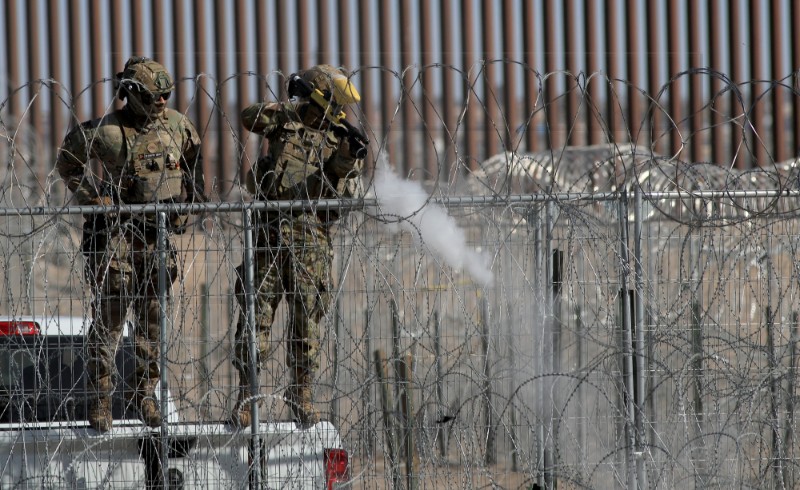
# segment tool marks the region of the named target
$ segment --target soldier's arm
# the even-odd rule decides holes
[[[267,135],[286,122],[288,117],[282,105],[278,103],[256,103],[244,109],[241,114],[241,121],[246,130],[261,135]]]
[[[99,198],[99,194],[93,182],[89,177],[87,170],[87,163],[93,155],[92,148],[92,141],[94,141],[94,134],[87,122],[72,130],[65,138],[59,150],[56,165],[57,170],[69,189],[73,192],[74,199],[81,205],[97,204]]]
[[[341,178],[351,178],[359,176],[363,169],[363,156],[366,152],[366,145],[368,141],[361,131],[355,128],[351,125],[346,125],[347,132],[335,131],[339,140],[339,146],[331,159],[326,165],[326,170]]]
[[[207,200],[204,191],[204,182],[203,159],[199,134],[191,123],[187,123],[186,138],[181,157],[182,161],[182,169],[184,173],[184,180],[187,196],[187,202],[202,202]]]

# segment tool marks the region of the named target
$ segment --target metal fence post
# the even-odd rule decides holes
[[[544,486],[549,489],[555,488],[554,471],[555,460],[554,462],[555,446],[557,442],[554,438],[554,426],[553,419],[555,414],[554,383],[554,361],[556,357],[552,351],[554,335],[553,275],[553,257],[548,251],[552,250],[555,204],[551,199],[546,202],[545,221],[545,238],[543,260],[546,274],[543,281],[544,307],[543,338],[541,343],[542,349],[542,374],[549,373],[550,377],[542,378],[547,380],[547,396],[541,396],[543,405],[542,415],[546,420],[544,446]]]
[[[331,418],[335,423],[339,423],[339,356],[339,345],[341,322],[341,299],[337,296],[334,305],[334,313],[333,317],[334,327],[334,343],[332,355],[332,373],[331,373],[333,393],[331,399]]]
[[[383,415],[384,429],[386,447],[391,467],[392,489],[399,489],[401,485],[401,481],[397,466],[398,466],[399,443],[395,431],[395,408],[391,393],[388,386],[389,381],[389,376],[387,372],[387,367],[388,363],[382,350],[379,349],[374,352],[374,362],[378,384]]]
[[[254,396],[251,402],[251,447],[253,466],[250,470],[250,478],[251,488],[260,488],[261,478],[261,444],[259,430],[258,396],[259,392],[259,376],[257,362],[257,344],[255,312],[255,288],[254,284],[255,268],[253,209],[249,208],[243,208],[244,239],[243,260],[245,277],[244,282],[246,329],[248,333],[249,363],[251,392]]]
[[[534,294],[544,296],[543,280],[544,268],[542,261],[542,227],[543,221],[539,213],[532,210],[529,213],[529,221],[534,225],[533,263],[533,280]],[[535,396],[538,401],[538,410],[542,415],[536,427],[537,446],[536,463],[540,471],[536,483],[541,487],[545,487],[546,462],[549,458],[545,446],[545,424],[543,420],[546,407],[544,399],[545,389],[537,382]],[[532,346],[532,351],[539,354],[535,361],[535,368],[536,374],[541,376],[544,372],[545,366],[543,359],[546,349],[544,349],[544,334],[546,330],[544,324],[547,320],[546,311],[541,311],[539,317],[542,321],[541,325],[532,325],[531,329],[535,332],[538,327],[543,337],[537,346]]]
[[[168,435],[168,420],[169,416],[167,368],[166,363],[167,333],[167,290],[168,286],[166,270],[167,256],[167,218],[165,212],[157,212],[157,219],[158,281],[159,315],[160,332],[159,337],[160,409],[162,416],[160,434],[160,476],[162,484],[166,487],[167,483],[167,473],[169,452]]]
[[[637,437],[636,456],[637,476],[639,488],[647,488],[647,475],[644,458],[645,454],[644,447],[645,435],[644,426],[646,382],[647,373],[646,368],[648,363],[646,357],[647,350],[644,331],[644,281],[642,243],[643,204],[640,186],[634,186],[634,233],[633,242],[634,250],[635,284],[634,310],[635,316],[635,356],[637,379],[635,380],[637,397],[634,401],[636,405],[635,417],[635,425]]]
[[[485,464],[490,465],[496,463],[495,432],[492,401],[492,382],[491,375],[490,342],[489,309],[488,298],[484,295],[481,299],[481,346],[483,361],[484,422],[486,426]]]
[[[635,422],[635,389],[633,367],[634,363],[632,348],[633,337],[630,304],[630,297],[627,286],[627,277],[630,267],[628,244],[628,209],[627,192],[623,191],[619,199],[618,212],[620,231],[619,243],[620,263],[620,290],[622,295],[623,347],[623,384],[626,395],[623,399],[625,400],[625,434],[627,445],[625,452],[628,488],[637,488],[637,477],[635,454],[636,443]]]
[[[209,284],[205,283],[201,285],[201,295],[200,324],[201,334],[200,357],[199,367],[202,377],[202,386],[203,391],[202,396],[206,401],[204,410],[206,419],[210,416],[211,405],[208,399],[211,393],[213,383],[212,383],[208,357],[210,356],[209,347],[211,342],[210,327],[210,320],[211,316],[210,309],[210,289]]]
[[[436,379],[436,400],[440,413],[437,414],[441,419],[445,414],[443,409],[444,403],[443,382],[442,384],[443,375],[441,339],[441,328],[439,310],[433,311],[434,345],[434,356]],[[446,461],[447,432],[443,424],[438,424],[437,430],[438,434],[439,454],[443,461]]]

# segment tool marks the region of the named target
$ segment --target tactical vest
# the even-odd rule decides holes
[[[309,128],[299,122],[289,121],[279,129],[276,137],[270,138],[268,154],[259,160],[254,171],[255,184],[265,198],[277,200],[296,200],[315,199],[335,197],[337,183],[331,183],[323,170],[325,162],[331,159],[338,145],[338,141],[332,132]]]
[[[149,203],[176,200],[182,195],[182,173],[179,160],[180,150],[169,131],[150,126],[141,131],[132,128],[122,127],[125,137],[127,149],[127,158],[122,167],[110,169],[114,182],[119,182],[119,197],[122,202],[130,204]]]

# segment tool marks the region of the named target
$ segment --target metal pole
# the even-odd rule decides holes
[[[628,245],[628,218],[627,193],[623,190],[618,206],[620,229],[620,290],[622,295],[623,345],[624,378],[623,382],[627,395],[625,399],[625,434],[627,442],[626,456],[627,484],[630,489],[637,488],[636,467],[634,456],[634,449],[636,445],[636,436],[634,428],[635,414],[632,339],[633,339],[630,305],[630,297],[628,293],[626,277],[630,268]]]
[[[209,350],[211,341],[210,328],[210,286],[206,283],[201,285],[201,319],[200,323],[201,333],[200,358],[200,368],[202,375],[202,384],[203,390],[202,397],[206,400],[203,404],[203,410],[206,417],[210,416],[211,405],[208,398],[210,395],[212,387],[211,374],[209,367]]]
[[[646,370],[648,363],[646,357],[646,346],[644,328],[644,284],[642,242],[642,208],[643,204],[640,186],[636,186],[634,190],[634,237],[635,295],[635,306],[634,311],[635,315],[636,353],[637,390],[635,427],[637,436],[637,446],[636,450],[637,460],[637,476],[639,488],[648,488],[644,456],[645,455],[644,446],[645,434],[644,427],[646,378],[647,374]]]
[[[407,353],[405,358],[400,375],[402,381],[401,396],[401,400],[403,407],[403,412],[406,414],[404,423],[405,431],[404,444],[405,448],[406,468],[406,490],[417,490],[419,477],[419,460],[414,441],[414,392],[412,384],[413,362],[412,353]]]
[[[394,411],[394,405],[388,385],[387,361],[384,352],[379,349],[374,352],[375,371],[377,375],[383,416],[386,447],[391,467],[392,489],[399,489],[401,485],[401,481],[397,466],[398,447],[398,443],[395,432]]]
[[[339,351],[340,345],[339,338],[340,340],[341,306],[341,297],[336,297],[333,321],[334,323],[334,340],[331,379],[332,377],[333,394],[331,402],[331,420],[338,424],[339,418],[339,402],[340,396],[338,387],[339,381],[339,360],[340,356]]]
[[[543,294],[542,265],[542,255],[541,251],[542,239],[542,222],[539,213],[530,212],[531,221],[534,225],[534,280],[534,295]],[[538,441],[536,463],[542,469],[538,475],[537,484],[541,487],[545,487],[545,434],[544,423],[541,418],[536,428]],[[544,371],[544,363],[542,359],[544,352],[544,338],[542,338],[538,345],[532,346],[532,351],[539,354],[535,360],[536,366],[536,375],[542,375]],[[545,405],[544,398],[545,389],[539,383],[536,387],[536,391],[535,395],[538,402],[538,409],[544,418]],[[546,315],[544,311],[539,316],[542,320],[542,325],[546,320]],[[543,325],[538,326],[543,335],[544,329]],[[533,325],[531,330],[536,331],[537,326]]]
[[[552,249],[554,218],[554,202],[549,200],[546,204],[545,223],[545,241],[543,250],[547,251],[543,257],[546,273],[543,290],[545,298],[544,304],[545,312],[543,325],[542,354],[542,374],[547,373],[553,374],[553,361],[555,357],[552,351],[554,318],[553,311],[553,290],[552,286],[553,270],[553,264],[552,255],[548,252]],[[553,421],[554,415],[553,378],[549,377],[545,396],[541,396],[543,407],[542,415],[547,419],[544,436],[546,437],[544,447],[544,482],[545,488],[550,489],[554,488],[553,467],[555,463],[553,460],[555,443],[553,431],[554,427]]]
[[[444,398],[442,381],[443,377],[443,370],[441,356],[442,354],[440,332],[441,326],[440,322],[439,311],[435,310],[433,313],[434,343],[436,381],[436,396],[437,404],[440,412],[438,416],[442,417],[446,414],[443,409]],[[438,431],[439,454],[443,461],[446,459],[446,438],[447,432],[443,424],[439,424]]]
[[[488,298],[484,295],[481,299],[481,346],[483,359],[484,397],[484,420],[486,435],[485,462],[488,466],[496,463],[495,442],[495,431],[492,410],[492,398],[491,361],[489,352],[490,344],[489,309]]]
[[[168,383],[166,375],[167,319],[167,276],[166,272],[167,254],[167,220],[165,212],[158,212],[157,219],[158,280],[159,302],[159,321],[160,325],[159,346],[160,395],[159,393],[160,410],[162,415],[160,438],[160,480],[166,489],[167,483],[168,453],[168,420],[169,416],[168,407]]]
[[[365,429],[365,433],[369,434],[365,441],[366,447],[366,456],[370,457],[374,456],[375,442],[373,434],[374,425],[373,424],[371,407],[374,391],[372,382],[369,382],[369,372],[364,380],[362,396],[363,398]],[[369,364],[372,349],[371,314],[368,306],[365,310],[365,323],[364,336],[366,360]]]
[[[259,378],[257,362],[257,341],[255,323],[255,289],[254,284],[255,268],[254,263],[255,259],[254,246],[254,229],[252,209],[243,208],[244,240],[243,261],[245,272],[244,284],[246,316],[246,328],[248,333],[249,351],[249,364],[251,393],[255,395],[251,401],[251,437],[252,467],[250,471],[250,478],[251,488],[260,488],[261,476],[261,444],[259,430],[258,398],[259,390]]]

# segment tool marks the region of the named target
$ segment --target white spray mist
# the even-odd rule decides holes
[[[465,233],[443,207],[429,201],[429,196],[419,183],[402,179],[394,173],[385,160],[378,160],[373,183],[374,191],[380,207],[380,213],[391,219],[388,228],[393,233],[403,230],[411,232],[417,241],[450,266],[457,270],[465,269],[474,280],[484,286],[493,284],[493,275],[488,266],[488,259],[478,252],[468,247]]]

